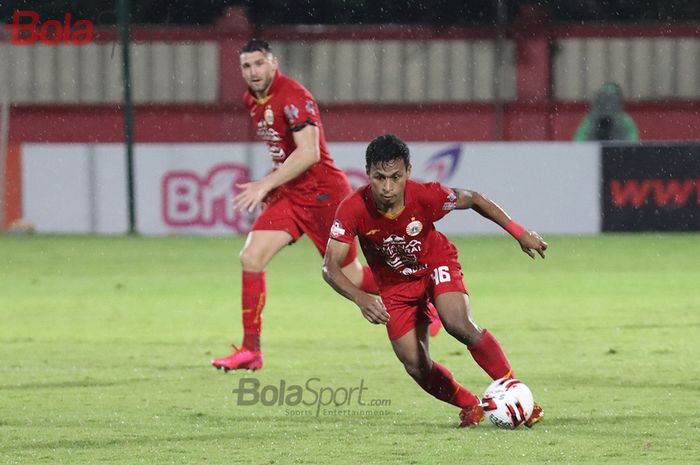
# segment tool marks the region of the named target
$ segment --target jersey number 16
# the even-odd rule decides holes
[[[431,277],[436,285],[440,283],[451,282],[451,276],[449,273],[449,268],[446,266],[439,266],[433,270]]]

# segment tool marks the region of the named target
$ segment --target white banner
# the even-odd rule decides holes
[[[254,144],[141,144],[136,147],[135,154],[137,231],[144,234],[246,234],[250,227],[251,218],[247,215],[234,210],[232,200],[237,191],[236,184],[247,182],[250,177],[249,162],[255,149]]]
[[[421,181],[438,181],[450,187],[463,188],[480,192],[498,204],[524,226],[542,233],[593,234],[600,232],[601,223],[600,202],[600,146],[595,143],[413,143],[408,145],[411,151],[412,177]],[[353,187],[368,182],[365,173],[365,144],[359,143],[331,144],[330,149],[337,165],[349,174]],[[500,232],[500,228],[472,211],[454,211],[441,220],[438,227],[442,232],[463,234]]]
[[[591,234],[600,232],[600,145],[593,143],[411,143],[413,179],[424,181],[438,180],[448,186],[479,191],[500,205],[519,222],[542,233]],[[135,148],[135,183],[137,231],[143,234],[245,234],[254,218],[233,210],[231,200],[237,191],[235,184],[262,177],[271,166],[263,144],[138,144]],[[127,228],[125,156],[123,146],[118,144],[26,144],[22,149],[24,218],[36,225],[38,232],[93,233],[125,233]],[[365,143],[335,143],[328,146],[337,165],[347,172],[353,186],[357,187],[367,182],[365,171]],[[440,221],[438,228],[450,234],[495,233],[502,230],[472,211],[455,211]]]
[[[118,144],[24,144],[22,148],[22,207],[23,217],[35,225],[38,232],[59,233],[83,233],[122,234],[128,231],[127,210],[126,170],[123,146]]]

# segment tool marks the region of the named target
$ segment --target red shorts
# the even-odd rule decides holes
[[[325,254],[331,227],[335,217],[337,205],[322,206],[314,207],[296,205],[285,197],[276,197],[272,202],[268,203],[252,225],[251,230],[267,230],[284,231],[290,234],[295,242],[304,234],[308,235],[322,256]],[[357,256],[356,240],[351,245],[342,267],[350,264]]]
[[[455,259],[448,259],[446,263],[435,266],[427,275],[420,279],[392,286],[390,288],[381,290],[381,298],[391,318],[386,326],[388,334],[390,340],[396,340],[420,324],[427,325],[430,321],[428,306],[428,302],[434,302],[436,297],[446,292],[457,292],[468,294],[459,262]]]

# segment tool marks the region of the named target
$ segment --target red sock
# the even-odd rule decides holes
[[[372,272],[368,266],[363,266],[362,270],[363,272],[362,281],[360,287],[361,290],[368,293],[378,295],[379,293],[379,289]]]
[[[252,351],[260,351],[260,335],[262,320],[261,316],[263,308],[265,304],[266,291],[265,272],[249,272],[243,271],[242,276],[242,318],[244,333],[243,346]]]
[[[431,302],[427,302],[428,314],[430,318],[429,333],[431,337],[435,337],[439,332],[442,327],[442,323],[439,316],[438,312],[435,306]]]
[[[418,383],[425,391],[440,400],[458,407],[464,408],[478,404],[479,400],[475,395],[455,381],[451,373],[443,366],[433,361],[432,370],[428,377],[423,381]]]
[[[480,339],[477,343],[468,348],[472,356],[479,366],[494,380],[504,377],[514,377],[511,367],[498,341],[486,330],[484,330]]]

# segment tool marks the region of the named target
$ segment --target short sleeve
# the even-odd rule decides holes
[[[429,211],[433,221],[437,221],[456,208],[457,196],[453,190],[437,182],[431,182],[425,184],[427,196]]]
[[[352,196],[345,200],[346,201],[341,202],[336,211],[335,218],[330,231],[330,238],[337,240],[344,243],[352,243],[357,234],[358,214],[352,201]]]
[[[293,89],[287,96],[283,109],[285,121],[292,131],[303,128],[307,124],[318,126],[320,122],[318,106],[311,94],[301,89]]]

